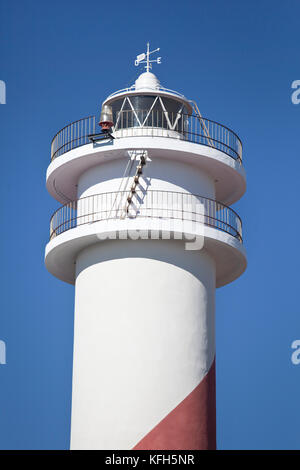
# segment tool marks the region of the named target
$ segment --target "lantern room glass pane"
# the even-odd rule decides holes
[[[132,107],[126,98],[118,99],[111,103],[114,123],[117,123],[117,129],[136,127],[152,127],[169,129],[171,128],[181,133],[184,130],[186,118],[181,115],[184,114],[188,114],[186,107],[181,102],[171,98],[161,97],[164,106],[163,108],[159,99],[154,103],[154,102],[157,97],[154,95],[135,95],[133,96],[127,96],[131,103]]]

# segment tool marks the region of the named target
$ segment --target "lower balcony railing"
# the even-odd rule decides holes
[[[240,218],[233,209],[212,199],[187,193],[168,191],[147,190],[139,189],[131,197],[129,191],[109,192],[88,196],[68,203],[61,207],[52,215],[50,223],[50,240],[64,232],[79,226],[105,220],[133,218],[147,218],[167,220],[178,220],[199,223],[228,233],[242,242],[242,223]]]

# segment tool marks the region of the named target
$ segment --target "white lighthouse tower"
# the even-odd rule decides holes
[[[147,51],[136,58],[136,65],[146,63],[146,69],[131,87],[111,94],[103,103],[99,127],[95,115],[81,119],[63,128],[52,140],[51,161],[47,173],[47,187],[50,194],[63,205],[51,217],[50,240],[46,247],[46,267],[53,275],[64,281],[75,285],[75,310],[71,442],[71,449],[212,449],[216,447],[215,411],[215,289],[233,281],[244,272],[246,264],[240,217],[229,206],[243,196],[246,187],[241,142],[235,133],[223,125],[202,117],[196,104],[178,93],[163,87],[151,70],[152,62],[160,62],[160,58],[151,60],[152,54],[147,44]]]

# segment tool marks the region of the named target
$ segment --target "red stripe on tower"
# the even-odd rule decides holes
[[[209,371],[204,378],[196,388],[173,410],[140,441],[134,448],[134,450],[211,450],[216,449],[216,399],[215,376],[215,360]]]

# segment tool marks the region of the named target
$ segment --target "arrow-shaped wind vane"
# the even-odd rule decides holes
[[[161,57],[156,58],[158,59],[150,60],[150,55],[160,50],[160,48],[158,48],[152,51],[150,51],[150,46],[148,41],[147,46],[147,52],[145,53],[139,54],[136,58],[135,62],[135,66],[139,66],[139,65],[144,63],[147,65],[145,66],[147,73],[152,67],[152,63],[162,64],[161,63]]]

